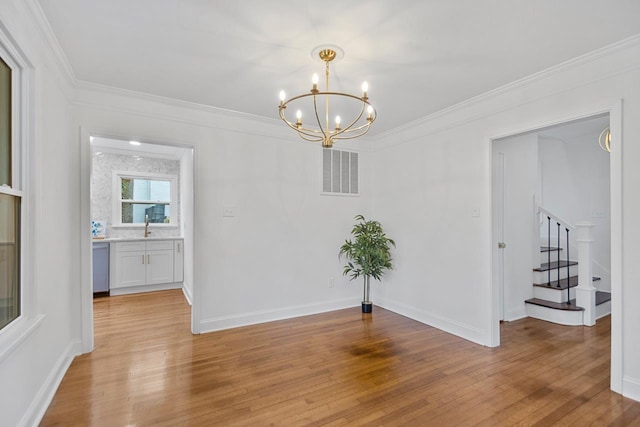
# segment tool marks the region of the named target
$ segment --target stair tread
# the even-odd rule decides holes
[[[558,251],[562,251],[563,249],[558,247],[546,246],[542,246],[541,245],[540,250],[541,253]]]
[[[554,261],[550,263],[543,263],[538,267],[533,269],[533,271],[539,272],[563,268],[564,267],[577,265],[578,263],[577,261],[573,261],[571,260],[567,262],[566,260],[561,260],[560,262],[556,261]]]
[[[572,304],[554,302],[542,299],[537,298],[533,298],[525,301],[527,303],[549,308],[554,309],[565,311],[584,311],[584,308],[576,306],[576,300],[574,299],[569,302]]]
[[[546,283],[538,284],[534,283],[533,286],[548,288],[559,290],[567,290],[567,278],[565,278],[560,280],[560,285],[558,288],[558,280],[554,280],[550,282],[550,284]],[[569,287],[572,288],[578,285],[578,276],[571,276],[569,282]],[[598,281],[602,279],[596,276],[592,276],[592,281]]]
[[[602,291],[596,291],[596,305],[600,305],[605,303],[609,301],[611,301],[611,293]]]

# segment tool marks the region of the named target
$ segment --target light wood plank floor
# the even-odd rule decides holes
[[[64,425],[101,426],[184,425],[321,426],[364,425],[371,426],[570,425],[575,426],[598,425],[640,426],[640,404],[609,391],[610,335],[609,317],[599,321],[597,327],[565,327],[531,319],[502,324],[502,347],[485,348],[377,307],[372,315],[364,315],[356,308],[195,336],[189,332],[190,310],[179,290],[152,293],[95,299],[95,352],[75,358],[40,425],[47,426]]]

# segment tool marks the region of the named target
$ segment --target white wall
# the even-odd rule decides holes
[[[565,141],[540,135],[539,141],[542,181],[541,203],[549,210],[574,225],[582,220],[594,223],[592,252],[593,260],[593,274],[602,280],[593,283],[599,290],[611,290],[610,259],[610,182],[609,153],[601,150],[597,142],[598,133],[574,138]],[[571,236],[571,259],[577,259],[577,248],[575,236]]]
[[[373,167],[377,172],[372,181],[376,191],[372,210],[380,220],[389,223],[389,231],[399,245],[396,252],[397,268],[385,281],[382,301],[384,306],[483,344],[493,345],[498,331],[496,316],[491,310],[494,299],[491,266],[491,171],[490,167],[491,139],[535,129],[606,111],[623,101],[621,137],[617,155],[622,152],[622,228],[620,286],[622,295],[614,295],[614,311],[620,303],[620,310],[614,318],[614,349],[613,382],[623,378],[619,390],[640,401],[640,341],[636,339],[640,324],[640,287],[636,286],[640,279],[640,224],[633,219],[640,217],[640,199],[636,196],[640,175],[640,169],[635,166],[640,160],[640,126],[635,118],[640,114],[640,38],[636,38],[508,86],[416,122],[407,128],[383,135],[377,142],[378,151],[373,154]],[[478,208],[480,218],[472,217],[471,211]]]
[[[321,196],[322,151],[320,146],[303,142],[275,120],[259,121],[179,102],[146,99],[86,86],[78,90],[74,108],[75,126],[84,128],[88,133],[138,138],[145,141],[189,144],[194,147],[194,198],[195,210],[193,259],[194,267],[193,287],[195,331],[207,331],[351,306],[360,305],[360,284],[349,286],[337,257],[339,246],[349,234],[355,214],[366,214],[367,184],[363,182],[361,197]],[[235,217],[223,217],[223,207],[232,207]],[[361,169],[367,169],[367,153],[361,153]],[[331,277],[337,282],[331,289],[328,285]]]
[[[32,329],[5,328],[0,335],[0,382],[3,386],[0,401],[1,424],[9,426],[30,425],[38,421],[73,356],[79,352],[80,329],[79,252],[79,161],[77,137],[71,130],[69,101],[72,91],[41,39],[39,30],[34,24],[27,2],[15,0],[0,0],[0,38],[8,38],[20,53],[30,64],[28,75],[32,99],[28,104],[28,122],[29,142],[27,160],[29,174],[26,201],[31,218],[27,226],[28,259],[24,260],[28,273],[25,284],[33,293],[29,301],[25,301],[31,308],[26,324]]]

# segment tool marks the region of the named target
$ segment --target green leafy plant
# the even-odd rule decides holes
[[[385,271],[393,269],[391,251],[391,246],[395,247],[395,242],[386,236],[381,224],[377,221],[369,220],[368,222],[362,215],[358,215],[354,218],[357,222],[354,226],[351,232],[353,240],[346,240],[340,249],[339,256],[347,258],[347,263],[344,267],[343,274],[350,276],[350,281],[362,276],[364,277],[364,299],[363,303],[369,302],[369,282],[370,276],[379,281]]]

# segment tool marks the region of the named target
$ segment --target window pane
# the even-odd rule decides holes
[[[123,179],[123,199],[126,199],[140,201],[159,201],[170,202],[170,181],[139,179]],[[127,193],[125,198],[125,181],[127,181]]]
[[[133,198],[133,179],[129,178],[122,178],[121,183],[121,187],[122,199],[127,200],[132,200]]]
[[[20,315],[20,238],[20,198],[4,194],[0,194],[0,330]]]
[[[6,184],[12,186],[11,177],[11,111],[11,70],[5,62],[0,59],[0,185]]]
[[[144,204],[140,203],[122,202],[122,223],[144,223],[147,215],[150,223],[170,223],[170,206],[167,204]]]

